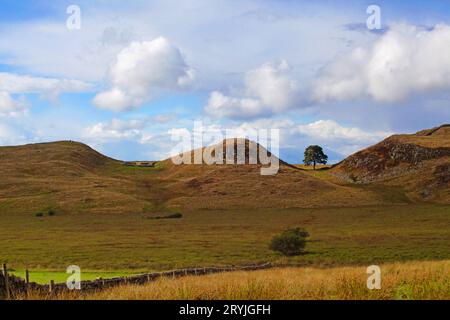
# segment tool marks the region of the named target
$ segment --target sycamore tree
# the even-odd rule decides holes
[[[308,166],[312,165],[313,164],[314,171],[316,168],[316,164],[327,164],[328,160],[328,156],[324,153],[322,147],[321,147],[317,145],[307,147],[304,154],[304,164]]]

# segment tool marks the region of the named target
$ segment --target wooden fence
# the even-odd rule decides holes
[[[136,285],[142,285],[156,280],[162,278],[178,278],[186,276],[200,276],[209,274],[238,271],[252,271],[272,268],[272,263],[264,263],[266,264],[241,266],[218,267],[196,268],[182,269],[156,273],[144,274],[132,276],[107,279],[99,279],[91,281],[81,281],[81,292],[86,293],[99,291],[118,286],[131,284]],[[53,280],[46,286],[29,281],[29,273],[27,269],[25,279],[14,276],[8,273],[7,267],[4,263],[2,272],[0,272],[0,299],[13,299],[19,296],[24,296],[30,292],[39,292],[52,294],[56,294],[70,291],[66,284],[56,284]]]

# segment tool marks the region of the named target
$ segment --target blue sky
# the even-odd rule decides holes
[[[133,1],[125,4],[121,1],[0,1],[0,146],[68,139],[82,141],[112,157],[125,160],[149,159],[156,160],[168,157],[174,145],[170,135],[178,129],[192,128],[195,121],[202,121],[210,131],[252,128],[281,130],[280,156],[290,162],[301,162],[303,147],[312,144],[322,144],[332,160],[336,161],[393,133],[412,132],[450,122],[449,92],[450,86],[450,3],[446,1],[290,1],[245,0]],[[371,4],[380,7],[381,30],[368,30],[366,22],[369,16],[366,11]],[[69,30],[67,9],[71,4],[80,7],[80,29]]]

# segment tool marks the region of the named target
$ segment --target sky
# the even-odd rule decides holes
[[[206,130],[214,135],[233,128],[238,134],[250,129],[280,129],[280,157],[291,163],[301,163],[305,146],[317,144],[324,148],[331,162],[335,162],[394,133],[411,133],[450,122],[450,1],[347,1],[235,0],[67,1],[49,0],[27,1],[0,0],[0,146],[63,140],[80,141],[113,158],[124,160],[161,160],[170,156],[176,144],[175,134],[193,129],[195,123],[201,122]]]

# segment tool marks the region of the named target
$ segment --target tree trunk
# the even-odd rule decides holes
[[[313,164],[313,169],[315,172],[316,168],[316,161],[314,161]]]

